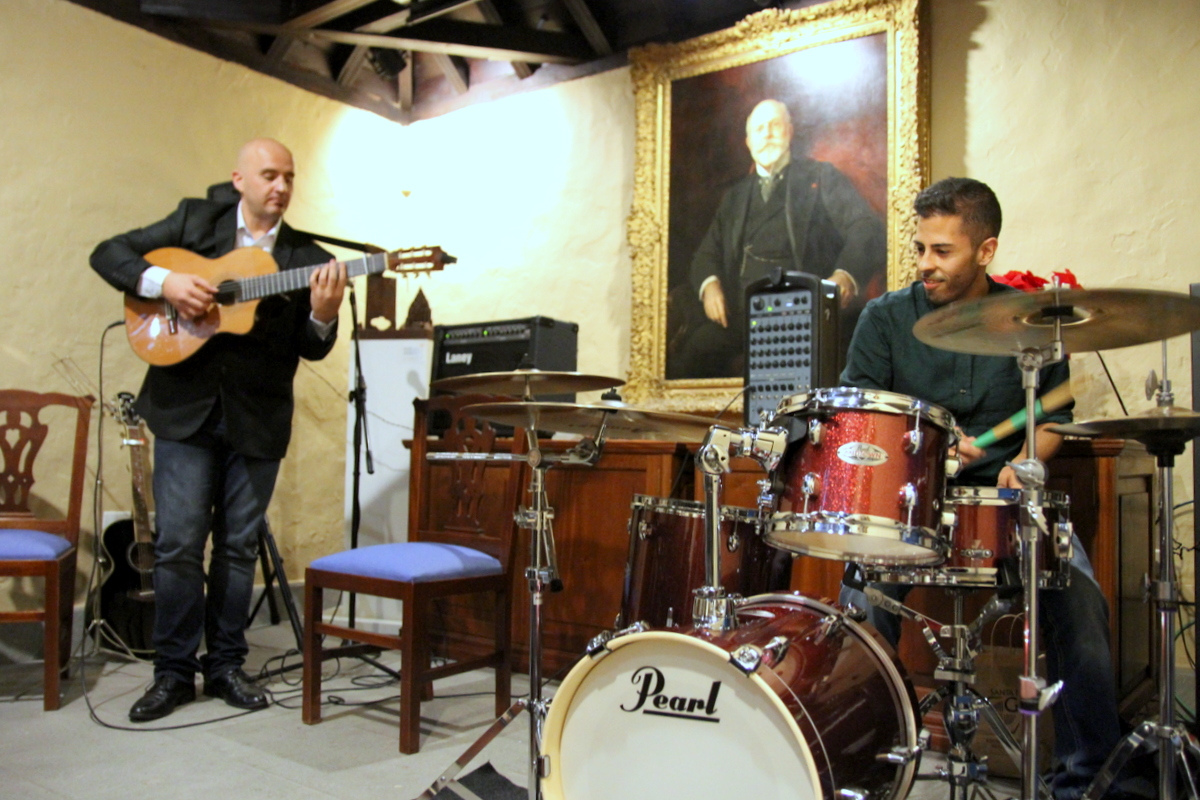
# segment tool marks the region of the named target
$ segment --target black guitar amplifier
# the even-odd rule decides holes
[[[576,371],[579,325],[539,316],[514,320],[458,325],[435,326],[433,380],[469,374],[510,371],[523,368],[557,371]],[[573,394],[556,398],[539,398],[547,400],[558,399],[574,401]]]
[[[839,350],[838,291],[836,284],[806,273],[777,271],[774,275],[751,284],[746,291],[747,316],[744,421],[747,426],[759,424],[761,411],[767,412],[768,420],[773,417],[780,400],[818,388],[836,386],[841,368],[841,355]]]

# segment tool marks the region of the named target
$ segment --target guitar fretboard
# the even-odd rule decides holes
[[[233,286],[233,302],[242,302],[299,290],[309,286],[311,275],[325,264],[280,271],[264,275],[250,277],[231,282]],[[376,253],[343,262],[346,266],[348,278],[352,279],[364,275],[383,273],[388,263],[386,253]],[[227,288],[223,285],[222,290]]]

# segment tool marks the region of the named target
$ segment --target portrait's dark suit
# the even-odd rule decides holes
[[[177,365],[149,368],[135,407],[157,437],[174,440],[186,439],[201,427],[219,398],[230,437],[242,454],[257,458],[282,459],[290,439],[293,404],[293,381],[299,358],[320,359],[331,350],[336,337],[322,340],[309,323],[311,310],[307,288],[296,293],[265,298],[258,305],[255,326],[245,335],[217,334],[196,353]],[[234,249],[238,196],[229,183],[211,187],[208,199],[184,199],[173,213],[160,222],[113,237],[98,246],[91,257],[92,266],[106,281],[122,291],[135,292],[141,275],[150,264],[141,256],[160,247],[180,247],[210,259],[220,257]],[[285,223],[281,228],[272,253],[281,270],[324,264],[331,255]]]
[[[876,275],[886,275],[887,243],[883,221],[846,177],[834,165],[806,158],[794,158],[779,177],[768,201],[761,200],[759,175],[752,173],[739,180],[725,194],[691,262],[690,279],[697,299],[704,280],[716,275],[724,293],[729,328],[706,320],[683,347],[679,362],[684,372],[674,377],[722,377],[738,375],[743,336],[745,287],[768,274],[766,263],[828,279],[836,270],[843,270],[857,281],[860,295],[842,318],[843,326],[851,329],[865,298],[861,296]],[[747,248],[758,254],[762,260],[747,259]],[[846,330],[843,339],[848,343],[850,331]]]

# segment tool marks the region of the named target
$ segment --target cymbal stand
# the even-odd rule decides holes
[[[728,631],[736,626],[735,608],[738,597],[725,595],[720,573],[722,475],[730,470],[729,460],[731,456],[753,458],[770,473],[777,467],[784,454],[787,443],[787,431],[777,428],[744,428],[735,430],[714,424],[697,453],[697,461],[704,475],[705,497],[705,572],[707,584],[694,591],[693,624],[715,632]],[[765,507],[774,501],[765,495],[759,499],[759,507]]]
[[[1173,469],[1175,456],[1184,453],[1187,442],[1196,437],[1195,431],[1167,429],[1143,433],[1135,436],[1157,460],[1159,537],[1157,579],[1150,586],[1159,617],[1159,656],[1158,671],[1159,707],[1158,722],[1145,721],[1126,736],[1109,757],[1084,796],[1084,800],[1099,800],[1133,753],[1152,742],[1158,749],[1158,798],[1176,798],[1177,767],[1184,775],[1188,797],[1199,798],[1197,776],[1187,758],[1188,752],[1200,764],[1200,746],[1186,728],[1175,724],[1175,616],[1179,605],[1173,559]],[[1163,345],[1163,382],[1147,390],[1157,392],[1157,407],[1167,410],[1173,403],[1173,392],[1167,374],[1166,341]]]
[[[1050,687],[1036,671],[1040,644],[1040,609],[1038,588],[1041,571],[1039,537],[1050,536],[1044,513],[1047,471],[1044,463],[1037,458],[1036,437],[1036,409],[1039,369],[1062,360],[1064,356],[1061,333],[1061,315],[1053,315],[1054,339],[1042,348],[1026,348],[1017,355],[1026,402],[1026,459],[1011,465],[1020,484],[1019,549],[1024,601],[1024,673],[1020,678],[1018,700],[1023,724],[1021,778],[1023,800],[1035,800],[1043,787],[1040,783],[1038,763],[1038,716],[1057,699],[1062,687],[1061,680]]]
[[[525,572],[530,592],[529,621],[529,697],[518,700],[445,770],[416,800],[431,800],[445,787],[467,800],[478,800],[477,796],[455,780],[460,771],[472,760],[524,710],[530,714],[528,772],[528,800],[541,800],[541,779],[545,773],[541,752],[542,730],[548,705],[542,696],[542,610],[545,590],[561,591],[562,585],[558,569],[552,529],[553,509],[549,504],[545,490],[545,473],[554,463],[594,465],[601,456],[606,434],[606,424],[602,421],[593,437],[582,440],[563,454],[544,453],[538,445],[536,415],[531,411],[525,431],[529,448],[524,458],[531,468],[529,490],[532,506],[519,508],[515,515],[518,526],[530,530],[530,562]],[[512,454],[494,454],[430,453],[427,457],[452,459],[467,456],[489,460],[512,460]]]

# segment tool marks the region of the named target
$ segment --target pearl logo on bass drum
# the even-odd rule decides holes
[[[634,685],[638,687],[636,700],[632,708],[621,703],[620,709],[630,713],[640,712],[644,714],[706,722],[719,723],[716,705],[722,681],[713,681],[707,697],[670,696],[664,692],[666,681],[662,672],[657,667],[643,666],[634,672],[631,679]]]

